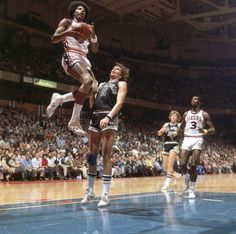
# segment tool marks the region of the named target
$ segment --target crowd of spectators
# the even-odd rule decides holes
[[[61,180],[76,178],[80,179],[87,178],[87,167],[86,156],[88,152],[88,141],[87,137],[77,137],[67,130],[66,125],[68,121],[67,116],[50,120],[27,111],[8,107],[0,107],[1,120],[0,125],[0,180],[12,180],[16,179],[27,180],[43,180],[47,179],[52,180],[56,179]],[[159,119],[148,124],[141,120],[131,122],[128,119],[120,123],[120,130],[113,149],[112,158],[112,173],[114,177],[149,176],[155,176],[164,174],[161,155],[162,145],[162,140],[157,138],[156,131],[163,123],[163,120]],[[230,173],[236,169],[236,147],[230,142],[223,141],[225,136],[221,135],[206,142],[206,146],[202,154],[202,160],[199,165],[199,174],[208,173],[214,174],[219,173]],[[98,164],[97,176],[101,177],[103,168],[102,159],[99,154],[97,165]],[[84,121],[85,126],[87,121]]]

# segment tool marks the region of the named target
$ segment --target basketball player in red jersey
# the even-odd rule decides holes
[[[55,93],[51,96],[51,101],[46,111],[48,117],[51,117],[59,105],[65,102],[74,101],[74,104],[72,116],[68,124],[69,129],[73,131],[76,135],[85,135],[87,134],[82,128],[80,124],[80,114],[85,98],[91,95],[97,91],[98,82],[96,80],[91,70],[91,66],[90,62],[87,57],[89,50],[88,48],[90,44],[93,53],[96,53],[98,50],[98,42],[97,37],[94,30],[94,26],[92,23],[92,31],[89,39],[84,40],[84,38],[80,31],[81,25],[84,19],[88,16],[90,9],[88,5],[82,1],[73,1],[68,8],[68,12],[70,19],[65,18],[61,20],[51,39],[52,43],[58,43],[62,41],[65,51],[62,58],[62,65],[66,74],[73,77],[74,79],[78,80],[81,84],[79,88],[73,92],[62,95]]]
[[[199,96],[194,96],[191,101],[192,109],[184,113],[181,124],[180,129],[184,130],[184,138],[182,144],[182,148],[180,156],[180,165],[182,172],[184,176],[184,190],[189,192],[188,198],[195,198],[195,186],[197,178],[197,174],[196,169],[198,161],[199,162],[202,149],[203,141],[203,137],[207,135],[215,134],[215,128],[212,122],[209,114],[201,109],[201,105],[202,101]],[[188,173],[188,169],[187,165],[191,155],[189,174]]]

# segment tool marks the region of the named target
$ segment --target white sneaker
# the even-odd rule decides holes
[[[82,199],[81,204],[81,205],[85,205],[90,203],[95,197],[95,194],[92,192],[86,192],[85,197]]]
[[[184,184],[183,191],[184,193],[189,192],[189,185],[188,184]]]
[[[78,136],[86,136],[89,134],[85,131],[84,131],[82,127],[78,121],[77,125],[74,124],[76,123],[70,123],[68,124],[68,128],[75,134]]]
[[[57,93],[53,93],[51,99],[50,103],[46,110],[47,117],[50,118],[54,113],[57,107],[61,104],[62,104],[61,101],[61,95]]]
[[[98,204],[98,207],[102,207],[107,206],[110,204],[110,200],[107,194],[106,194],[102,196],[101,199]]]
[[[189,199],[194,199],[196,197],[194,191],[190,190],[188,196]]]
[[[162,192],[166,192],[169,188],[170,187],[166,184],[164,184],[161,189]]]
[[[174,176],[176,179],[180,179],[182,175],[180,173],[176,172],[174,172]]]

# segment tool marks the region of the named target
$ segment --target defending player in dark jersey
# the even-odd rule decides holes
[[[90,202],[95,196],[93,191],[94,183],[96,178],[97,172],[97,165],[96,160],[99,152],[100,144],[102,144],[102,149],[103,163],[104,167],[102,179],[103,183],[103,190],[102,194],[101,199],[98,204],[98,207],[108,206],[110,202],[109,197],[109,192],[112,174],[111,152],[115,138],[116,132],[118,129],[118,115],[120,110],[124,103],[126,97],[127,91],[127,85],[126,80],[129,75],[129,71],[126,67],[121,64],[117,63],[112,69],[110,74],[109,81],[101,84],[99,86],[97,95],[90,98],[90,105],[93,110],[93,114],[92,119],[90,123],[89,130],[89,148],[90,152],[88,156],[88,179],[87,190],[84,198],[81,202],[81,204],[86,204]]]
[[[174,164],[178,155],[180,151],[179,146],[179,139],[178,132],[180,125],[179,123],[181,119],[179,112],[172,110],[169,114],[169,116],[170,122],[165,123],[162,128],[158,131],[158,136],[160,136],[164,135],[165,140],[164,141],[164,148],[162,153],[164,169],[167,173],[167,176],[161,190],[164,191],[168,190],[171,179],[173,175],[174,169]]]

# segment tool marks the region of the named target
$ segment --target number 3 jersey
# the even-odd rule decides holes
[[[186,124],[184,132],[184,136],[191,137],[202,137],[203,135],[204,134],[199,132],[199,128],[203,128],[204,126],[204,122],[203,111],[201,110],[198,112],[197,113],[190,110],[189,112],[188,110],[186,117],[185,115],[185,120]]]

